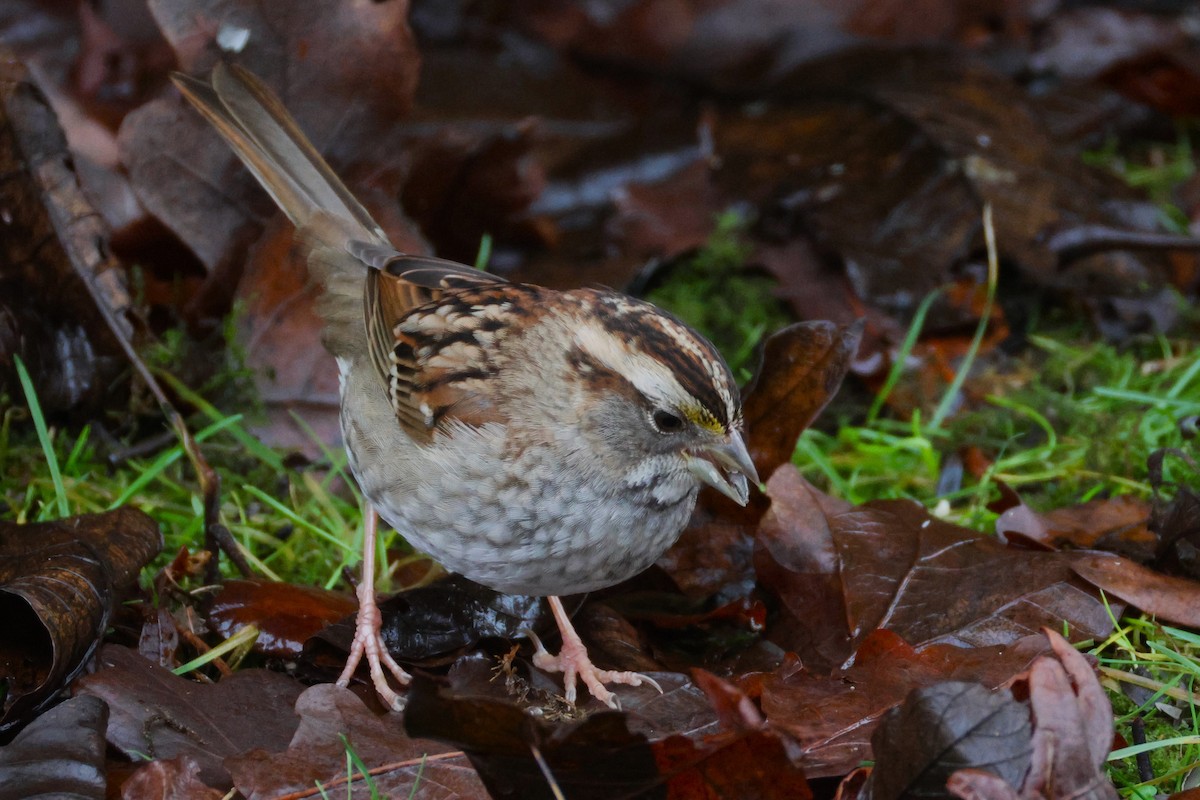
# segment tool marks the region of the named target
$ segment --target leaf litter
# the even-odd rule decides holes
[[[1113,796],[1100,767],[1113,741],[1112,713],[1089,662],[1053,630],[1080,646],[1112,637],[1124,604],[1186,627],[1199,627],[1188,493],[1168,508],[1107,496],[1070,509],[1036,512],[1017,502],[988,537],[903,500],[849,504],[808,484],[791,464],[795,443],[852,371],[879,379],[929,291],[940,290],[921,347],[958,363],[961,333],[983,313],[979,206],[992,203],[1016,298],[1046,294],[1087,310],[1098,331],[1121,338],[1168,326],[1176,315],[1165,289],[1188,291],[1189,266],[1145,199],[1080,161],[1041,116],[1046,101],[975,57],[1000,40],[1027,46],[1023,13],[1011,10],[1000,23],[941,10],[918,23],[881,1],[814,18],[793,9],[770,44],[731,23],[760,9],[750,0],[706,4],[632,3],[606,16],[589,7],[519,4],[491,15],[424,4],[317,5],[285,20],[241,3],[193,5],[149,1],[154,37],[104,31],[92,20],[80,73],[44,72],[95,102],[105,64],[139,64],[161,76],[163,46],[188,71],[234,56],[283,89],[286,102],[370,209],[404,248],[471,260],[481,235],[494,237],[490,268],[515,279],[626,285],[649,259],[685,259],[711,235],[716,214],[734,203],[747,210],[750,260],[777,281],[775,292],[803,321],[771,337],[745,397],[750,445],[768,490],[744,510],[705,494],[689,528],[654,571],[575,604],[595,651],[616,665],[651,673],[665,688],[622,691],[623,712],[568,708],[510,640],[539,622],[538,604],[441,582],[397,595],[386,612],[396,656],[421,668],[403,715],[379,714],[364,687],[302,686],[296,678],[327,680],[313,642],[344,646],[331,622],[348,612],[346,595],[229,581],[213,601],[182,587],[198,573],[180,564],[117,616],[88,676],[72,680],[78,658],[100,645],[104,624],[41,661],[39,698],[69,687],[76,698],[21,723],[0,757],[46,753],[37,725],[86,726],[91,743],[66,757],[126,779],[123,794],[211,797],[231,787],[251,798],[351,784],[352,796],[540,796],[809,797],[811,778],[849,776],[839,792],[864,797],[952,793],[963,798]],[[140,203],[117,234],[122,252],[146,257],[149,310],[200,326],[242,302],[241,337],[273,415],[259,432],[323,459],[311,439],[333,441],[336,383],[319,347],[309,288],[289,260],[290,234],[226,154],[170,94],[139,91],[103,111],[127,180]],[[1178,58],[1181,36],[1168,18],[1085,68],[1065,33],[1073,11],[1048,20],[1061,40],[1031,57],[1147,97],[1132,58]],[[253,666],[224,675],[219,655],[184,679],[168,672],[187,653],[252,626],[260,632]],[[983,357],[1021,333],[1020,301],[993,311]],[[800,32],[826,31],[859,46],[812,59]],[[861,37],[952,43],[959,55],[878,47]],[[64,63],[51,42],[23,45],[34,63]],[[100,733],[128,762],[96,765]],[[14,665],[6,659],[6,702],[22,697]],[[460,82],[471,102],[432,90]],[[152,556],[134,547],[123,554],[140,566]],[[17,644],[34,642],[34,624],[21,626]],[[365,775],[345,767],[349,753],[365,764]],[[459,62],[476,67],[474,80],[454,72]],[[417,89],[422,58],[432,84]],[[331,56],[352,43],[357,59]]]

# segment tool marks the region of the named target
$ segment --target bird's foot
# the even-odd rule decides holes
[[[619,699],[603,684],[612,683],[636,686],[647,684],[662,692],[661,686],[650,677],[640,673],[599,669],[592,662],[582,641],[571,624],[558,597],[548,597],[549,601],[559,626],[563,641],[562,649],[556,656],[549,653],[535,635],[529,633],[535,645],[533,664],[541,670],[564,673],[565,699],[573,705],[576,699],[576,678],[582,680],[592,696],[616,711],[620,709]]]
[[[381,637],[382,618],[374,596],[373,586],[363,582],[358,588],[359,609],[357,614],[355,637],[344,669],[336,683],[343,687],[348,685],[360,662],[365,656],[373,684],[379,697],[388,708],[398,711],[404,707],[404,700],[389,684],[384,668],[403,685],[407,685],[412,677],[391,657]]]

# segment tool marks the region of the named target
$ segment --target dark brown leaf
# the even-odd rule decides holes
[[[244,753],[256,747],[278,752],[286,748],[299,722],[291,710],[303,687],[296,681],[281,674],[262,670],[242,670],[211,686],[183,679],[139,656],[135,651],[111,645],[100,651],[98,671],[80,679],[75,686],[75,694],[96,696],[108,702],[110,714],[107,736],[109,743],[129,757],[157,759],[188,755],[200,765],[199,778],[203,783],[226,791],[232,781],[223,764],[225,757]]]
[[[157,523],[136,509],[125,507],[110,512],[73,517],[53,522],[21,525],[0,521],[0,617],[6,621],[0,628],[0,682],[7,685],[0,722],[0,739],[46,704],[80,670],[103,636],[120,590],[135,580],[139,570],[162,549],[162,540]]]
[[[306,640],[337,620],[355,613],[357,603],[347,595],[310,587],[260,580],[232,580],[224,582],[208,609],[206,617],[214,632],[223,638],[231,636],[244,626],[253,624],[260,632],[255,644],[255,650],[277,657],[292,658],[300,655]]]
[[[371,771],[377,796],[401,798],[413,795],[439,800],[466,800],[483,796],[485,790],[464,754],[427,740],[409,739],[397,715],[376,716],[349,690],[328,684],[311,687],[297,698],[294,711],[301,721],[286,751],[272,753],[260,748],[225,760],[239,792],[252,800],[262,800],[311,789],[317,781],[333,796],[345,796],[347,744]],[[362,775],[355,769],[351,797],[372,797]]]
[[[408,735],[444,741],[466,750],[493,798],[552,798],[551,791],[534,755],[535,747],[564,795],[573,798],[609,798],[640,793],[658,782],[658,768],[644,736],[629,732],[622,714],[611,712],[596,713],[579,722],[553,723],[531,716],[514,703],[473,695],[462,695],[418,677],[410,689],[404,717]]]
[[[858,348],[863,326],[859,323],[843,327],[829,322],[799,322],[775,333],[766,340],[763,357],[755,376],[744,392],[744,408],[749,450],[760,475],[771,475],[779,465],[790,460],[799,437],[836,393]]]
[[[1068,620],[1074,637],[1103,637],[1112,629],[1108,610],[1092,590],[1074,576],[1072,556],[1009,549],[995,539],[933,517],[918,504],[906,501],[876,501],[829,519],[833,540],[838,553],[851,635],[857,640],[880,626],[892,630],[917,645],[932,642],[978,645],[1002,644]]]
[[[870,800],[898,800],[902,797],[927,797],[942,795],[950,775],[961,769],[975,769],[990,772],[1015,785],[1021,782],[1029,768],[1031,727],[1029,710],[1004,690],[993,692],[977,683],[947,681],[914,690],[901,705],[888,712],[872,737],[872,751],[876,763],[866,787]]]
[[[103,701],[89,696],[67,700],[44,714],[19,733],[11,743],[0,748],[0,800],[20,800],[37,797],[65,797],[98,800],[106,796],[104,731],[108,718],[108,710]]]

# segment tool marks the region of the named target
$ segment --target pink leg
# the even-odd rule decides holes
[[[597,669],[589,658],[585,647],[570,621],[560,599],[554,595],[547,598],[564,642],[557,657],[550,654],[534,636],[536,648],[533,658],[534,665],[542,670],[564,673],[565,697],[572,705],[576,698],[576,677],[581,678],[593,696],[613,709],[619,709],[619,703],[614,694],[605,687],[603,683],[616,683],[636,686],[647,683],[662,692],[661,687],[648,676],[632,672],[620,672]]]
[[[383,670],[384,665],[401,684],[407,684],[411,678],[391,657],[381,638],[382,619],[375,597],[374,587],[375,575],[377,514],[369,503],[364,521],[364,532],[362,578],[357,590],[359,605],[356,621],[356,630],[353,644],[344,669],[337,681],[337,685],[345,687],[353,676],[361,659],[365,655],[372,681],[381,700],[393,710],[403,709],[404,701],[391,687]]]

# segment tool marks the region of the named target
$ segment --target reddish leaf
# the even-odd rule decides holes
[[[356,602],[346,595],[316,588],[261,580],[232,580],[224,583],[210,605],[206,616],[215,633],[224,638],[231,636],[244,626],[253,625],[260,630],[254,649],[272,656],[292,658],[300,655],[305,641],[325,627],[356,611]]]
[[[408,738],[394,715],[376,716],[349,690],[328,684],[311,687],[296,699],[295,712],[301,721],[286,751],[274,753],[258,749],[225,760],[239,792],[252,800],[262,800],[311,789],[317,781],[332,795],[345,796],[347,743],[370,770],[376,790],[384,797],[409,797],[419,785],[418,796],[439,800],[464,800],[483,796],[485,790],[466,756],[430,741]],[[354,796],[366,795],[365,778],[356,771],[352,771]]]
[[[900,703],[913,689],[946,680],[974,681],[995,689],[1025,668],[1047,645],[1043,635],[1030,636],[1002,646],[966,648],[937,644],[915,649],[890,631],[878,630],[869,635],[859,648],[850,667],[826,676],[787,666],[763,679],[762,708],[772,727],[795,739],[793,757],[810,778],[845,774],[869,756],[871,734],[887,710]]]
[[[296,681],[281,674],[262,670],[241,670],[212,686],[183,679],[137,655],[135,651],[111,645],[104,648],[98,658],[100,669],[76,682],[75,694],[96,696],[108,702],[110,714],[107,736],[109,743],[131,758],[190,756],[199,764],[201,782],[225,790],[232,784],[223,762],[227,756],[240,754],[257,747],[280,751],[287,747],[298,723],[291,709],[303,687]]]
[[[1163,620],[1195,628],[1200,627],[1200,583],[1189,579],[1166,576],[1126,559],[1101,553],[1079,553],[1072,556],[1070,566],[1079,575],[1097,587]]]
[[[170,798],[174,800],[221,800],[225,794],[203,783],[199,778],[200,765],[189,755],[181,755],[173,758],[163,758],[155,760],[141,767],[121,785],[123,800],[143,800],[147,798]]]
[[[672,800],[811,800],[812,792],[802,771],[792,764],[780,739],[768,731],[743,731],[737,733],[707,737],[703,743],[679,736],[672,736],[652,746],[658,768],[665,779],[666,797]]]

